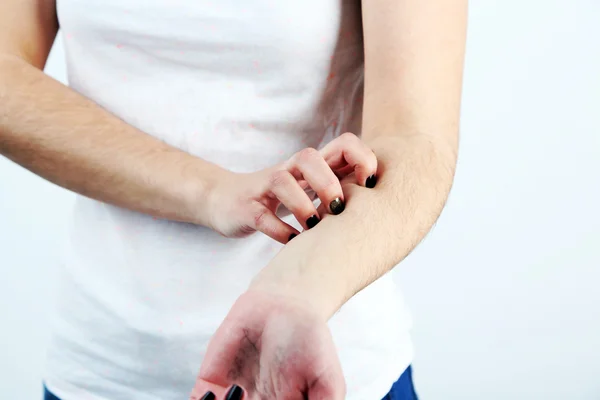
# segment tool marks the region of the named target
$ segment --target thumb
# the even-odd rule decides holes
[[[313,400],[344,400],[346,396],[346,385],[341,365],[338,361],[324,371],[312,382],[308,388],[308,399]]]
[[[308,399],[313,400],[344,400],[346,395],[346,386],[344,381],[342,377],[341,381],[333,382],[329,381],[329,382],[321,380],[321,379],[315,382],[309,387],[308,394]]]

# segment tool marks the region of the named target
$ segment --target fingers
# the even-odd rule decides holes
[[[359,184],[369,188],[374,187],[376,182],[377,160],[372,150],[352,133],[345,133],[328,144],[320,152],[313,148],[307,148],[300,151],[283,164],[266,171],[268,179],[262,179],[260,192],[269,195],[266,202],[262,200],[256,202],[256,209],[252,212],[253,220],[249,225],[252,229],[260,231],[277,241],[284,244],[293,239],[299,232],[278,218],[273,211],[275,206],[269,202],[276,199],[292,213],[305,230],[315,227],[326,214],[338,215],[345,210],[344,194],[340,181],[352,173]],[[318,211],[305,190],[309,187],[317,194],[323,206]]]
[[[194,391],[190,397],[190,400],[241,400],[245,398],[245,392],[241,387],[237,385],[232,385],[226,392],[223,388],[208,384],[204,385],[202,386],[211,386],[211,389],[205,388],[206,389],[195,388]]]
[[[304,190],[291,173],[285,170],[274,171],[271,177],[270,191],[296,218],[305,229],[309,229],[315,226],[320,220],[319,215],[314,204]]]
[[[216,400],[216,395],[211,391],[207,391],[204,396],[202,396],[200,400]]]
[[[225,398],[227,391],[227,387],[220,386],[201,379],[198,379],[195,384],[195,386],[188,400],[219,400]]]
[[[376,184],[377,158],[371,149],[355,135],[348,132],[330,142],[320,151],[310,148],[304,149],[294,155],[284,166],[292,175],[295,179],[307,183],[325,205],[330,214],[336,215],[342,212],[345,208],[343,192],[339,180],[353,171],[359,184],[372,189]],[[303,219],[297,217],[302,224]]]
[[[275,240],[283,244],[285,244],[295,237],[299,232],[291,226],[279,219],[271,210],[261,203],[255,202],[253,208],[252,212],[251,210],[252,220],[249,224],[254,229],[261,232]],[[303,192],[304,196],[307,195]]]
[[[336,215],[341,213],[345,208],[343,192],[338,178],[319,152],[312,148],[305,148],[293,156],[286,164],[286,168],[294,175],[296,179],[302,179],[307,181],[312,190],[317,194],[322,203],[326,204],[330,213]]]
[[[236,385],[233,385],[228,392],[225,398],[225,400],[242,400],[244,396],[244,392],[242,388]]]
[[[353,171],[355,172],[358,181],[360,185],[370,188],[375,186],[377,167],[377,159],[374,153],[362,140],[348,131],[329,143],[320,150],[320,154],[330,167],[340,175],[344,176]]]

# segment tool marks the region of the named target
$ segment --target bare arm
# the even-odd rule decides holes
[[[374,189],[365,189],[345,178],[343,186],[347,202],[346,210],[338,216],[324,218],[319,225],[290,242],[255,279],[251,289],[266,290],[301,299],[325,318],[329,317],[351,297],[390,270],[408,255],[429,231],[441,212],[452,185],[457,155],[461,89],[466,30],[467,0],[363,0],[363,18],[365,41],[365,89],[362,137],[378,158],[378,183]]]
[[[163,218],[206,225],[203,205],[207,191],[212,184],[209,180],[222,171],[219,167],[175,148],[127,124],[91,101],[46,75],[42,71],[57,33],[58,27],[54,1],[42,0],[5,0],[0,3],[0,153],[36,174],[58,185],[91,198]]]

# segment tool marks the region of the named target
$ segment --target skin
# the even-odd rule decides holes
[[[42,71],[58,29],[55,2],[44,0],[5,0],[0,3],[0,118],[0,153],[28,170],[60,186],[93,199],[157,217],[209,227],[226,237],[239,238],[259,231],[282,243],[287,243],[292,236],[301,233],[274,215],[281,204],[294,214],[304,229],[309,229],[307,221],[313,215],[318,220],[333,210],[325,209],[319,213],[305,190],[310,187],[325,205],[345,197],[338,179],[355,172],[363,184],[377,169],[377,160],[373,152],[353,134],[344,134],[319,151],[308,148],[297,153],[288,160],[264,170],[246,174],[234,173],[169,145],[127,124],[88,99],[46,75]]]
[[[208,197],[208,207],[211,211],[209,227],[227,237],[244,237],[257,230],[282,243],[287,243],[291,235],[301,234],[296,229],[284,222],[274,214],[281,204],[293,214],[306,231],[312,227],[308,222],[309,218],[319,220],[327,214],[338,214],[342,208],[321,207],[319,211],[304,190],[310,187],[316,194],[323,205],[331,205],[334,200],[339,199],[343,204],[345,197],[339,179],[354,173],[363,185],[377,170],[377,160],[375,154],[353,133],[346,133],[331,141],[320,151],[310,148],[304,149],[282,163],[258,172],[243,174],[223,170],[216,185]]]
[[[352,296],[396,265],[410,253],[432,227],[442,210],[452,185],[457,158],[460,106],[467,12],[467,2],[454,0],[381,0],[363,2],[363,18],[365,37],[366,79],[362,139],[376,154],[378,161],[378,183],[374,190],[365,189],[351,176],[344,179],[342,185],[348,203],[344,213],[334,218],[326,218],[316,227],[285,247],[254,281],[253,289],[280,286],[283,292],[314,305],[314,309],[325,318],[329,318]]]
[[[323,220],[288,243],[255,279],[233,308],[211,341],[191,397],[199,400],[209,389],[223,399],[229,386],[236,383],[244,388],[248,399],[343,399],[346,388],[326,321],[350,298],[403,260],[425,236],[440,214],[452,184],[456,164],[467,8],[466,0],[380,0],[362,2],[365,61],[365,84],[360,135],[364,145],[376,155],[378,184],[373,190],[364,187],[364,173],[347,170],[337,189],[347,204],[343,213],[332,217],[323,206],[318,211]],[[218,225],[209,218],[211,207],[227,197],[220,177],[227,175],[222,169],[172,147],[132,127],[41,72],[58,29],[53,1],[40,0],[3,0],[0,7],[0,87],[0,153],[42,177],[65,188],[102,201],[163,218],[209,226]],[[273,177],[267,173],[260,181],[268,184]],[[306,189],[300,176],[295,176],[301,188]],[[252,197],[251,205],[265,200]],[[331,168],[331,159],[320,155]]]
[[[132,127],[86,98],[41,72],[57,33],[58,25],[54,1],[40,0],[2,0],[0,4],[0,154],[47,180],[72,191],[111,204],[163,218],[186,222],[193,220],[206,221],[207,217],[197,203],[193,206],[192,199],[204,204],[204,193],[210,190],[211,180],[198,178],[215,176],[220,169],[215,165],[200,160]]]
[[[317,226],[286,245],[255,279],[248,291],[241,297],[211,341],[191,397],[200,398],[210,389],[220,398],[228,387],[234,383],[245,388],[248,399],[343,399],[345,395],[344,381],[332,347],[326,322],[346,301],[403,260],[427,234],[440,214],[452,185],[457,158],[460,105],[467,19],[467,0],[365,0],[362,7],[365,42],[365,90],[361,138],[377,155],[379,181],[373,190],[365,189],[350,175],[341,181],[347,204],[343,214],[333,217],[327,217]],[[249,332],[255,346],[251,354],[243,351]],[[280,313],[286,314],[286,326],[280,326]],[[288,332],[301,332],[297,337]],[[310,337],[310,344],[301,338]],[[311,320],[310,328],[304,323]]]

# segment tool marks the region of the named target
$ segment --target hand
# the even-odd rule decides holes
[[[277,209],[282,204],[293,214],[305,230],[315,226],[321,219],[323,211],[333,214],[340,214],[344,209],[344,195],[339,180],[353,173],[360,184],[370,187],[374,186],[377,169],[377,160],[374,153],[353,133],[346,133],[328,143],[321,151],[309,148],[302,150],[283,163],[254,173],[235,173],[226,171],[213,188],[209,196],[209,227],[226,237],[244,237],[256,231],[262,232],[280,243],[286,243],[299,233],[295,228],[284,222],[276,216]],[[317,211],[311,199],[306,192],[308,188],[312,189],[320,199],[322,205],[329,205]]]
[[[332,338],[325,319],[318,313],[293,298],[251,289],[239,298],[220,327],[211,339],[194,388],[190,400],[239,400],[243,391],[243,400],[343,400],[345,396],[345,383]]]

